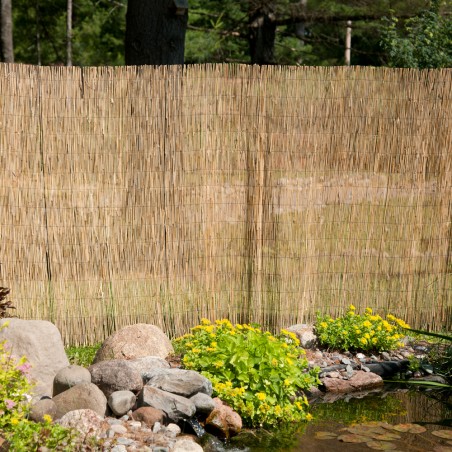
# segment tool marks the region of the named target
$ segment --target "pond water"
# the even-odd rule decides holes
[[[403,452],[452,452],[452,395],[434,391],[409,390],[386,386],[384,390],[360,396],[347,397],[334,401],[312,404],[313,421],[295,428],[273,432],[261,431],[257,432],[245,431],[235,438],[225,447],[212,444],[204,449],[211,452],[223,450],[256,452],[260,451],[285,452],[306,451],[319,452],[342,451],[353,452],[372,450],[366,442],[356,443],[342,442],[334,435],[342,435],[346,434],[356,440],[356,433],[365,434],[362,429],[378,429],[377,423],[385,423],[386,428],[379,427],[382,433],[392,435],[392,439],[385,438],[380,441],[373,431],[372,445],[382,450],[395,450]],[[328,432],[335,436],[329,439],[320,439],[329,434],[321,432]],[[448,432],[438,434],[447,438],[436,436],[441,429]],[[422,427],[413,427],[401,424],[415,424]],[[397,426],[398,430],[394,430],[388,425]],[[351,432],[343,429],[353,427]]]

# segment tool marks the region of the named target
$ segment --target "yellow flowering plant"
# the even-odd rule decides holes
[[[318,375],[319,369],[309,369],[304,350],[300,348],[298,338],[292,333],[283,329],[279,335],[273,335],[267,331],[263,331],[256,325],[243,324],[232,325],[226,318],[212,323],[206,319],[202,319],[201,324],[191,329],[191,333],[176,339],[174,343],[175,350],[183,355],[183,363],[185,368],[198,371],[212,381],[215,395],[227,403],[240,414],[245,425],[250,427],[265,426],[272,426],[286,422],[309,420],[313,417],[308,412],[309,405],[303,391],[319,384]]]
[[[345,315],[334,319],[330,316],[317,313],[315,327],[315,331],[321,345],[330,348],[340,350],[359,350],[368,352],[373,351],[377,352],[385,350],[389,350],[397,348],[403,345],[400,341],[405,335],[404,328],[410,328],[404,321],[390,314],[387,315],[385,319],[378,315],[374,315],[371,308],[366,308],[363,315],[357,315],[355,306],[351,305]]]

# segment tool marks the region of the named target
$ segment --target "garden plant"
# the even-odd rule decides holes
[[[183,364],[185,368],[198,371],[211,380],[213,384],[214,394],[227,403],[240,414],[245,425],[250,427],[273,426],[286,422],[310,420],[312,416],[308,411],[309,405],[303,391],[318,384],[318,369],[309,369],[307,360],[296,336],[292,333],[283,329],[279,335],[273,335],[267,331],[262,331],[257,325],[241,324],[232,325],[228,320],[218,320],[214,323],[202,318],[201,324],[191,329],[191,333],[178,338],[174,342],[176,352],[183,354]]]
[[[356,313],[356,308],[351,304],[345,315],[334,319],[328,315],[322,315],[318,312],[315,326],[315,330],[321,346],[337,350],[346,350],[379,351],[395,349],[403,345],[400,341],[405,335],[405,329],[410,327],[402,320],[388,313],[385,320],[379,315],[373,314],[372,308],[366,308],[365,313],[361,315]]]

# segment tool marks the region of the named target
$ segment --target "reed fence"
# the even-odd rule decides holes
[[[155,323],[172,336],[185,333],[202,318],[228,318],[234,322],[256,322],[272,329],[312,321],[317,310],[337,315],[353,303],[361,311],[368,305],[381,314],[390,312],[421,328],[452,330],[452,125],[451,116],[452,70],[361,68],[263,67],[224,65],[173,67],[42,67],[0,64],[0,285],[11,288],[11,297],[22,318],[51,320],[59,327],[67,344],[97,343],[114,330],[132,323]]]

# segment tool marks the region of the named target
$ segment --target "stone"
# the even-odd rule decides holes
[[[143,386],[143,381],[139,372],[133,368],[129,366],[127,361],[115,359],[114,360],[102,361],[92,365],[88,369],[91,375],[92,382],[98,386],[107,397],[115,391],[120,391],[127,390],[137,394],[140,392]]]
[[[91,375],[89,371],[85,368],[81,366],[75,365],[70,365],[62,369],[55,375],[53,382],[53,397],[76,385],[82,383],[91,383]]]
[[[139,395],[137,403],[139,407],[143,407],[148,406],[156,408],[165,412],[169,419],[174,422],[178,422],[179,420],[192,417],[196,411],[195,405],[188,399],[184,397],[164,391],[160,389],[147,385],[145,385]]]
[[[374,374],[371,372],[365,372],[360,370],[355,372],[351,379],[345,380],[338,378],[326,378],[322,379],[322,383],[327,392],[342,393],[347,393],[357,391],[362,391],[383,386],[383,379],[378,375]]]
[[[40,320],[24,320],[16,318],[0,319],[0,325],[9,322],[9,326],[0,331],[0,341],[6,340],[6,347],[12,350],[13,355],[19,357],[25,356],[31,366],[28,372],[30,379],[36,382],[36,386],[32,390],[33,394],[52,397],[53,382],[55,375],[63,368],[67,367],[69,364],[59,330],[51,322]]]
[[[206,394],[202,393],[198,393],[194,395],[188,399],[195,405],[197,414],[198,413],[205,414],[210,414],[213,410],[215,408],[215,404],[212,398]]]
[[[52,420],[56,418],[57,408],[55,402],[51,399],[46,397],[31,403],[29,415],[29,419],[35,422],[44,422],[44,415],[49,415],[52,419]]]
[[[67,413],[75,410],[88,409],[95,412],[102,417],[106,415],[107,411],[107,399],[101,390],[94,383],[83,383],[75,386],[62,393],[59,394],[53,398],[57,408],[56,419],[63,417]]]
[[[317,337],[314,332],[314,326],[307,324],[297,324],[289,327],[287,331],[294,333],[300,341],[300,347],[307,349],[311,349],[315,347],[317,343]]]
[[[139,421],[145,424],[147,427],[152,428],[157,424],[164,424],[166,420],[166,416],[165,412],[159,409],[147,406],[149,407],[141,407],[136,410],[132,412],[132,417],[135,421]]]
[[[156,356],[165,359],[169,354],[174,352],[171,342],[162,330],[158,326],[147,324],[136,324],[128,326],[117,331],[107,338],[97,352],[95,357],[93,363],[97,363],[105,360],[120,359],[129,360],[149,356]]]
[[[164,369],[171,367],[169,363],[164,359],[156,356],[146,356],[144,357],[138,358],[127,361],[128,365],[137,371],[142,377],[145,373],[159,368]]]
[[[90,437],[99,437],[105,428],[104,418],[92,410],[88,409],[80,409],[67,412],[62,418],[57,421],[57,423],[66,428],[73,428],[80,432],[86,439]]]
[[[218,398],[214,398],[215,408],[206,419],[205,426],[206,431],[208,431],[221,438],[228,439],[238,434],[242,428],[242,420],[238,413],[237,413],[230,407],[224,403]]]
[[[197,372],[190,370],[186,370],[173,368],[171,369],[158,369],[145,373],[143,376],[147,386],[153,386],[168,392],[186,397],[189,397],[200,392],[211,396],[213,391],[212,384],[208,379]]]
[[[136,396],[133,392],[126,390],[116,391],[112,393],[108,396],[107,402],[113,413],[117,416],[122,416],[126,414],[129,410],[133,408],[136,402]]]
[[[173,452],[203,452],[203,448],[198,444],[195,441],[192,437],[184,436],[177,439],[174,445]]]

